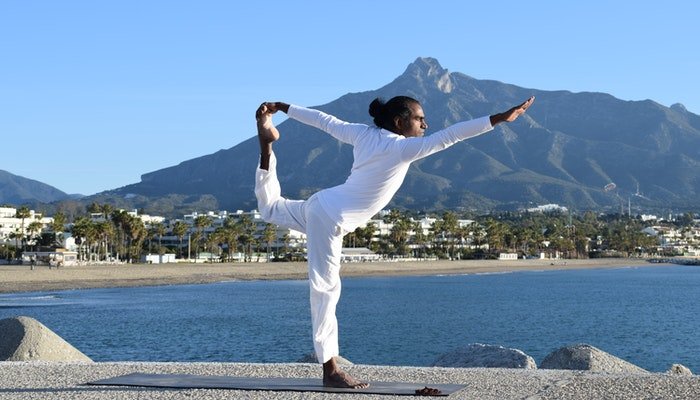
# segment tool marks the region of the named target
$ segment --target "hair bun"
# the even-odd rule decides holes
[[[372,117],[376,119],[378,117],[382,115],[382,112],[384,108],[385,104],[384,100],[378,97],[377,97],[370,103],[369,108],[369,115]]]

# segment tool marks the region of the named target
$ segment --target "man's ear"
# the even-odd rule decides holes
[[[402,132],[403,121],[402,120],[400,116],[396,116],[393,120],[396,131],[398,133]]]

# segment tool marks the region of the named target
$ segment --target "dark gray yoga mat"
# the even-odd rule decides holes
[[[440,390],[439,396],[447,396],[465,387],[465,385],[449,384],[432,384],[397,382],[384,382],[370,381],[370,387],[363,389],[328,388],[323,386],[321,379],[305,378],[263,378],[182,374],[154,374],[135,373],[126,375],[89,382],[90,385],[128,386],[174,388],[234,389],[243,390],[317,392],[348,393],[398,395],[416,395],[416,391],[427,387]]]

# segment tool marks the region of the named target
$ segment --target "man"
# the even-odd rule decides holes
[[[256,111],[257,128],[261,151],[259,167],[256,172],[255,190],[259,210],[265,221],[306,233],[313,339],[317,359],[323,366],[323,384],[328,387],[367,388],[369,384],[352,377],[338,367],[335,357],[339,355],[338,342],[338,328],[335,311],[341,293],[340,262],[343,235],[366,223],[370,218],[387,205],[401,185],[412,162],[444,149],[458,142],[491,130],[497,123],[513,121],[525,112],[534,101],[534,96],[505,112],[458,123],[427,137],[423,136],[428,124],[419,101],[406,96],[397,96],[386,102],[376,98],[370,105],[369,112],[374,119],[375,127],[343,121],[320,111],[278,102],[263,102]],[[271,146],[280,136],[272,121],[272,114],[278,111],[286,113],[289,117],[322,130],[339,140],[353,146],[354,161],[350,175],[343,184],[317,192],[306,201],[283,199],[276,171],[276,159]]]

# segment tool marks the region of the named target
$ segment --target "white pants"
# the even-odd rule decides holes
[[[257,168],[256,172],[255,191],[261,216],[267,222],[306,233],[307,239],[308,272],[310,287],[310,303],[314,348],[319,363],[325,363],[335,356],[339,355],[338,338],[338,327],[335,311],[341,293],[340,268],[340,259],[344,232],[337,223],[332,220],[322,208],[315,195],[305,201],[284,199],[281,195],[281,190],[276,171],[276,157],[272,153],[268,171]]]

